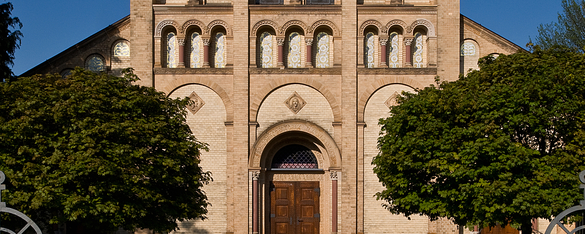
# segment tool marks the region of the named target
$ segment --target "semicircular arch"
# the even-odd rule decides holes
[[[408,86],[416,90],[419,89],[423,89],[425,86],[421,83],[413,79],[409,78],[399,78],[395,76],[390,76],[388,77],[380,78],[375,81],[370,83],[371,85],[365,88],[365,90],[360,96],[358,100],[357,117],[358,122],[364,122],[364,114],[366,105],[371,96],[378,90],[386,86],[394,84],[400,84]]]
[[[207,26],[202,22],[201,21],[192,19],[193,20],[189,20],[184,23],[181,28],[181,33],[183,34],[187,33],[187,30],[189,30],[189,27],[194,26],[198,26],[202,33],[207,31]]]
[[[226,36],[232,36],[231,28],[229,26],[225,21],[221,20],[214,20],[209,23],[206,28],[205,34],[210,35],[212,31],[213,30],[217,27],[219,26],[223,28],[226,32]]]
[[[394,19],[387,23],[385,27],[384,26],[384,31],[381,33],[387,34],[391,28],[395,26],[399,26],[402,30],[402,32],[405,32],[408,27],[406,23],[403,21],[398,19]]]
[[[257,120],[259,109],[262,103],[269,95],[272,92],[280,87],[291,84],[298,84],[305,85],[312,88],[316,90],[323,95],[329,104],[332,110],[333,114],[333,118],[335,122],[341,122],[341,116],[340,105],[339,103],[331,91],[324,85],[318,81],[311,78],[301,77],[295,76],[297,77],[288,77],[284,78],[274,79],[258,92],[258,94],[251,100],[250,105],[250,122],[256,122]]]
[[[340,34],[339,31],[337,27],[332,21],[326,20],[320,20],[316,22],[309,28],[308,32],[310,34],[314,33],[316,29],[322,26],[325,26],[331,29],[333,36],[337,37],[341,35]]]
[[[168,96],[176,90],[184,86],[191,84],[197,84],[205,86],[209,88],[215,92],[221,99],[226,109],[226,122],[233,122],[233,104],[227,92],[218,84],[214,82],[209,78],[205,77],[188,77],[184,78],[180,78],[173,80],[170,84],[163,88],[159,91],[165,92]]]
[[[166,20],[164,20],[158,23],[155,29],[154,37],[161,37],[161,36],[163,29],[169,26],[170,26],[174,27],[178,34],[182,35],[182,33],[180,30],[179,25],[176,21],[168,19]]]
[[[416,19],[408,28],[408,33],[413,33],[414,29],[418,27],[418,26],[422,26],[426,28],[427,30],[427,36],[430,37],[436,37],[435,29],[434,26],[429,20],[425,19]]]
[[[266,167],[265,163],[271,155],[266,152],[271,152],[273,147],[282,146],[280,138],[290,136],[291,134],[296,138],[303,140],[312,141],[319,145],[323,149],[322,158],[318,159],[319,161],[323,163],[321,169],[328,170],[341,168],[341,155],[338,147],[334,140],[325,130],[314,123],[302,120],[288,120],[273,125],[260,135],[251,150],[249,161],[249,169],[260,169]]]
[[[274,30],[275,33],[279,33],[279,28],[278,24],[275,22],[274,21],[265,19],[258,22],[252,28],[250,36],[253,37],[254,37],[257,35],[258,31],[260,28],[265,26],[270,27]],[[281,34],[277,34],[279,35]]]
[[[303,22],[299,20],[292,20],[287,22],[280,28],[279,33],[280,35],[284,35],[288,29],[295,26],[299,28],[304,32],[301,33],[305,36],[308,30],[307,25]]]
[[[374,26],[376,27],[378,31],[378,35],[380,35],[384,29],[382,25],[379,21],[375,20],[366,20],[360,27],[359,32],[359,36],[364,36],[364,32],[367,27],[370,26]]]

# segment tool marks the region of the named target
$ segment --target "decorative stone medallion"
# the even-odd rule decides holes
[[[399,93],[395,91],[394,94],[393,94],[385,101],[385,105],[389,108],[393,107],[394,106],[398,105],[397,98],[399,94]]]
[[[192,92],[189,96],[189,97],[192,101],[192,103],[187,106],[187,108],[192,114],[196,114],[203,106],[206,103],[194,92]]]
[[[306,104],[306,102],[299,96],[297,92],[295,92],[285,101],[285,105],[295,114],[297,114]]]

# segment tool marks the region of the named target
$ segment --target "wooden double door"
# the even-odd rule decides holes
[[[318,234],[320,217],[319,208],[319,202],[320,190],[318,181],[301,181],[297,182],[272,182],[270,192],[271,203],[270,228],[272,234]]]

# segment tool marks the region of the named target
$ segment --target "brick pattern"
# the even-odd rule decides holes
[[[380,131],[380,127],[378,124],[379,119],[385,117],[389,117],[389,109],[385,103],[395,92],[401,93],[402,91],[413,92],[415,91],[411,88],[404,85],[396,84],[386,86],[376,91],[368,101],[365,110],[364,118],[366,125],[364,129],[364,157],[363,161],[364,173],[364,233],[426,233],[428,228],[428,219],[421,216],[412,216],[410,221],[403,216],[390,214],[382,205],[385,201],[376,200],[375,193],[381,191],[383,188],[377,177],[372,171],[373,167],[371,163],[374,157],[378,154],[377,145],[377,141]]]
[[[221,99],[213,90],[201,85],[189,85],[178,88],[168,96],[174,98],[182,98],[187,97],[194,91],[205,103],[195,115],[188,111],[187,118],[187,122],[193,133],[200,141],[208,144],[209,151],[203,151],[201,155],[201,166],[204,171],[211,171],[213,180],[210,184],[204,186],[203,188],[212,206],[208,207],[207,219],[203,221],[187,221],[179,224],[179,229],[176,233],[221,233],[217,230],[225,230],[227,210],[226,202],[227,182],[226,172],[227,168],[227,153],[226,130],[225,122],[226,118],[226,109]]]

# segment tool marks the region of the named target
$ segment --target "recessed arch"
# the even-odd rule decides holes
[[[258,138],[251,150],[249,161],[249,169],[258,169],[270,167],[270,165],[265,165],[271,162],[272,158],[272,153],[276,151],[286,144],[298,142],[313,142],[317,148],[322,149],[321,158],[316,159],[323,164],[318,168],[325,170],[337,169],[341,167],[341,155],[338,147],[334,140],[325,130],[314,123],[302,120],[290,120],[277,123],[270,127],[263,133]]]
[[[359,32],[359,36],[365,36],[365,34],[366,28],[373,27],[375,27],[377,30],[376,34],[377,32],[378,36],[383,29],[384,29],[382,25],[379,21],[375,20],[366,20],[360,27]]]
[[[397,19],[395,19],[387,23],[382,32],[382,34],[386,34],[390,32],[389,30],[394,27],[398,27],[401,29],[401,33],[405,31],[408,27],[406,23],[404,21]]]
[[[370,97],[378,90],[388,85],[395,84],[400,84],[408,86],[416,90],[419,89],[424,89],[425,85],[413,79],[404,77],[392,76],[387,76],[389,77],[380,78],[373,82],[370,82],[370,84],[360,96],[358,100],[357,117],[358,122],[364,122],[364,113],[366,105]]]
[[[189,20],[184,23],[181,28],[181,34],[184,34],[188,32],[189,28],[194,26],[199,28],[202,33],[205,33],[207,30],[207,26],[202,22],[198,20]]]
[[[284,35],[288,30],[295,27],[295,26],[299,28],[302,32],[300,32],[304,35],[306,35],[307,31],[307,27],[305,23],[299,20],[292,20],[287,22],[280,28],[279,33],[280,35]]]
[[[206,35],[210,35],[212,31],[218,30],[215,28],[217,27],[221,27],[225,30],[226,36],[231,37],[232,35],[231,29],[227,23],[225,21],[221,20],[214,20],[207,25],[205,33]]]
[[[180,30],[179,25],[176,21],[172,20],[164,20],[160,22],[159,22],[156,27],[154,37],[161,37],[163,29],[167,27],[172,27],[178,32],[176,33],[181,33],[182,36],[182,32],[178,30],[179,28]]]
[[[317,29],[323,26],[325,26],[329,28],[335,37],[340,36],[339,30],[338,29],[336,25],[332,22],[328,20],[320,20],[316,22],[309,28],[308,32],[309,34],[313,34]]]
[[[202,77],[197,76],[193,77],[187,77],[174,79],[173,81],[169,82],[170,83],[159,91],[165,92],[168,96],[169,95],[176,90],[184,86],[191,84],[196,84],[205,86],[209,88],[215,92],[222,100],[226,109],[226,122],[233,122],[233,104],[228,94],[220,85],[216,83],[211,79],[207,77]]]
[[[269,20],[265,19],[258,22],[252,28],[250,36],[252,37],[256,37],[259,31],[257,31],[261,28],[268,27],[272,28],[272,30],[278,35],[276,36],[281,35],[278,30],[279,28],[278,24],[271,20]]]
[[[407,32],[411,34],[412,34],[417,27],[421,26],[425,28],[426,30],[426,35],[429,37],[436,37],[435,29],[434,26],[429,20],[425,19],[418,19],[415,21],[408,27]]]
[[[305,77],[300,77],[296,76],[294,77],[278,78],[273,80],[261,89],[254,97],[251,101],[250,106],[250,122],[257,122],[258,112],[260,107],[263,101],[267,98],[270,93],[279,88],[286,85],[293,84],[298,84],[305,85],[312,88],[316,90],[323,95],[328,102],[332,110],[335,123],[336,122],[341,122],[341,116],[340,105],[339,103],[331,91],[324,85],[318,81],[314,79]]]

